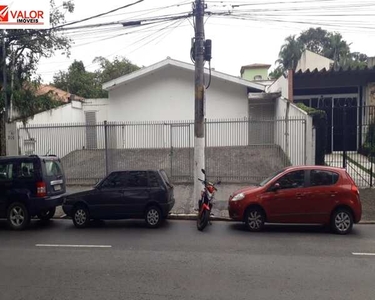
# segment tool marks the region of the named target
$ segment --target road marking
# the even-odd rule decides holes
[[[375,256],[375,253],[352,253],[353,255],[360,256]]]
[[[109,245],[72,245],[54,244],[37,244],[34,246],[39,247],[58,247],[75,248],[110,248],[113,246]]]

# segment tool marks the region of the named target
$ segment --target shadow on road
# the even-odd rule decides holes
[[[272,233],[297,233],[320,234],[333,234],[328,227],[320,225],[297,225],[287,224],[283,225],[279,224],[266,225],[262,232],[249,232],[244,224],[234,223],[229,225],[231,230],[246,232],[250,234],[255,234],[259,235],[264,234],[266,235]],[[352,233],[355,234],[355,228]]]
[[[42,221],[34,219],[32,220],[31,221],[29,227],[22,231],[33,231],[50,230],[59,227],[58,223],[60,222],[57,220]],[[0,221],[0,232],[3,231],[14,231],[9,228],[6,220],[2,219]]]

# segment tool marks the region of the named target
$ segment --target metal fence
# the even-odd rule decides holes
[[[327,165],[345,168],[359,187],[371,187],[374,185],[375,159],[375,106],[358,106],[356,102],[352,106],[349,102],[345,102],[345,105],[334,107],[329,111],[330,115],[328,119],[327,142],[327,152],[325,160]]]
[[[165,169],[174,182],[181,182],[192,181],[193,177],[194,143],[194,123],[190,121],[170,122],[131,122],[113,123],[107,122],[90,125],[82,124],[31,125],[19,128],[19,144],[20,154],[55,154],[62,158],[68,182],[72,184],[93,184],[111,171],[127,169]],[[222,120],[205,120],[206,169],[210,177],[229,182],[241,182],[253,183],[258,182],[276,170],[291,164],[304,164],[306,160],[306,120],[299,118],[288,118],[290,119],[264,120],[232,119]]]

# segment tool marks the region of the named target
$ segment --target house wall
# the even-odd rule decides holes
[[[44,154],[48,153],[58,155],[62,157],[74,150],[87,148],[87,141],[86,137],[88,132],[96,134],[97,148],[104,148],[104,131],[103,127],[86,128],[84,125],[85,121],[85,111],[97,111],[97,122],[103,122],[107,117],[107,112],[106,107],[107,99],[87,99],[83,105],[80,101],[75,101],[52,110],[40,113],[35,116],[27,122],[28,130],[22,129],[23,125],[22,122],[16,122],[19,129],[19,154]],[[109,136],[111,137],[117,133],[109,129]],[[110,139],[116,142],[116,138]],[[65,126],[61,127],[62,123]]]
[[[268,79],[268,69],[266,68],[257,68],[253,69],[253,68],[251,69],[245,69],[241,77],[246,80],[252,81],[256,78],[254,77],[259,75],[262,76],[262,80]]]
[[[277,120],[275,127],[275,143],[281,147],[290,159],[292,165],[315,165],[315,133],[313,128],[312,119],[307,113],[283,98],[278,98],[276,102],[275,113]]]
[[[26,122],[30,125],[39,124],[46,124],[69,123],[74,123],[83,122],[84,119],[82,107],[82,103],[77,101],[72,101],[71,103],[61,106],[51,110],[40,113],[35,115]],[[22,122],[17,123],[21,126]]]
[[[328,70],[334,61],[332,60],[317,54],[307,50],[302,53],[302,54],[300,59],[297,65],[296,72],[300,71],[304,72],[308,70],[312,71],[316,69],[319,71],[325,68],[326,69]]]
[[[108,119],[112,121],[164,121],[169,120],[173,121],[188,120],[194,120],[194,73],[187,71],[178,69],[170,66],[168,69],[160,70],[156,73],[147,76],[141,79],[136,80],[109,92],[110,98],[108,109]],[[214,119],[221,118],[240,118],[247,117],[247,91],[246,87],[224,81],[216,78],[212,78],[211,86],[206,93],[206,118]]]
[[[108,111],[109,99],[107,98],[99,98],[97,99],[86,99],[84,103],[83,104],[83,109],[85,112],[88,111],[94,111],[96,112],[96,116],[97,122],[111,121],[108,118]]]
[[[266,91],[269,93],[281,93],[281,97],[286,98],[287,100],[289,93],[289,89],[288,80],[286,77],[282,76],[280,76],[273,84],[268,87]]]

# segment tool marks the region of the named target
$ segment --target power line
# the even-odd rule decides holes
[[[120,7],[103,13],[86,18],[85,18],[81,20],[75,21],[68,23],[64,24],[54,27],[54,29],[58,29],[64,27],[80,23],[90,20],[95,19],[93,18],[98,18],[102,16],[110,14],[119,10],[121,10],[135,5],[144,1],[145,0],[139,0],[137,1]]]

